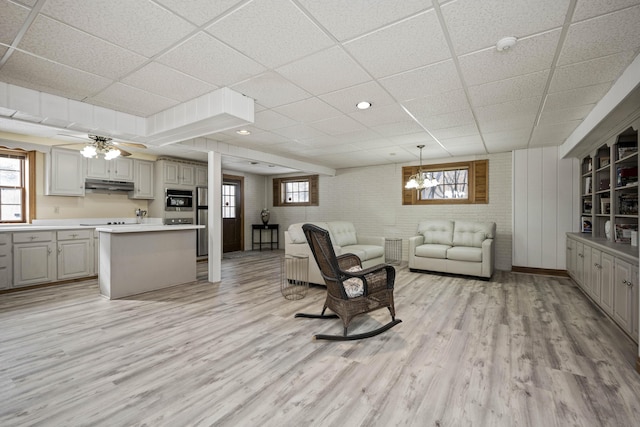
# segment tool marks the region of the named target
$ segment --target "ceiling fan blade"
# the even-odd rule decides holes
[[[120,156],[126,157],[131,156],[131,153],[127,151],[120,148],[117,149],[120,151]]]
[[[113,141],[114,145],[123,146],[121,145],[132,147],[134,148],[145,149],[147,148],[146,145],[139,143],[127,142]]]

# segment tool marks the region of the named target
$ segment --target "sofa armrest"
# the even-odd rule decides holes
[[[424,244],[424,236],[420,235],[418,236],[414,236],[409,238],[409,254],[410,256],[415,255],[415,248],[420,245]]]
[[[292,244],[293,243],[290,235],[288,231],[286,229],[284,232],[284,236],[285,246],[288,242],[288,244]]]
[[[367,245],[380,246],[384,247],[385,245],[385,241],[384,237],[372,236],[365,236],[357,235],[357,244],[360,245]]]
[[[485,239],[482,243],[482,276],[490,278],[492,275],[494,269],[495,247],[494,243],[494,239]]]

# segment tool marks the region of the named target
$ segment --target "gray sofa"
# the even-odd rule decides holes
[[[424,270],[490,278],[493,272],[495,256],[494,241],[496,230],[495,222],[486,223],[480,222],[443,220],[427,220],[419,223],[417,233],[419,235],[409,238],[409,257],[408,262],[410,271]]]
[[[374,266],[385,262],[385,242],[384,237],[364,236],[357,233],[352,223],[344,221],[333,221],[331,222],[308,222],[329,231],[336,255],[352,253],[360,258],[363,268]],[[302,230],[303,222],[290,225],[284,233],[285,247],[285,255],[308,255],[308,281],[312,283],[324,285],[325,283]]]

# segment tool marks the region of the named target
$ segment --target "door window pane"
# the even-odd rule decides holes
[[[236,186],[228,184],[223,184],[222,189],[222,218],[236,218]]]

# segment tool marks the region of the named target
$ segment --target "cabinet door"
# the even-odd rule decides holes
[[[614,288],[614,258],[612,255],[603,252],[601,255],[601,288],[600,305],[603,310],[612,316],[613,310]]]
[[[203,187],[207,187],[208,183],[208,167],[198,166],[196,168],[196,186]]]
[[[90,239],[81,239],[77,240],[58,241],[57,271],[57,279],[62,280],[90,276],[93,274],[93,262],[94,256]]]
[[[134,159],[134,191],[132,195],[130,192],[130,198],[139,199],[154,199],[154,185],[153,181],[154,171],[154,167],[153,162]]]
[[[583,288],[590,296],[592,293],[593,280],[592,259],[592,247],[585,245],[583,247]]]
[[[36,243],[26,243],[14,244],[13,248],[14,274],[14,287],[27,286],[42,283],[52,282],[56,280],[55,242],[38,242]]]
[[[632,336],[637,340],[639,339],[640,331],[639,323],[640,321],[639,317],[640,315],[640,304],[639,297],[640,299],[639,282],[639,271],[638,266],[633,265],[631,271],[631,277],[632,287],[631,298]]]
[[[110,171],[110,179],[121,181],[127,181],[129,182],[134,181],[134,164],[133,160],[128,158],[118,157],[118,158],[106,161],[110,162],[108,167]]]
[[[11,277],[11,233],[0,233],[0,289],[10,289],[12,284]]]
[[[180,183],[184,185],[195,185],[195,166],[191,165],[180,165]]]
[[[591,248],[591,281],[590,294],[594,301],[599,302],[601,297],[602,270],[601,251],[595,248]]]
[[[84,196],[84,159],[80,152],[73,150],[62,149],[57,147],[52,147],[47,162],[47,175],[48,182],[46,186],[46,195],[72,196]]]
[[[577,280],[576,275],[576,259],[577,255],[576,248],[576,241],[572,239],[568,238],[567,240],[567,244],[566,263],[568,272],[571,277],[575,280]]]
[[[179,184],[180,182],[179,166],[178,163],[168,162],[164,162],[163,166],[163,170],[164,180],[165,184]]]
[[[583,289],[585,289],[584,282],[584,245],[580,242],[576,242],[576,252],[577,256],[576,261],[576,280],[579,286]]]
[[[615,321],[628,333],[632,334],[632,304],[633,282],[631,277],[632,269],[630,264],[617,258],[615,262],[614,298],[613,315]]]
[[[105,179],[110,179],[108,163],[104,158],[88,158],[86,161],[87,168],[86,172],[86,176],[90,178]]]

